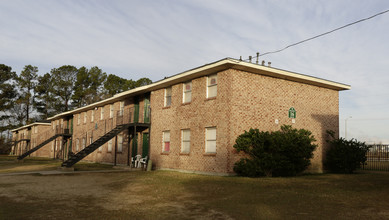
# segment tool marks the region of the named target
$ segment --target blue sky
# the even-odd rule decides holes
[[[229,0],[167,1],[127,1],[69,0],[65,1],[53,0],[0,0],[0,62],[10,66],[18,73],[28,64],[37,66],[41,75],[53,68],[65,65],[84,66],[88,67],[97,66],[107,72],[131,79],[147,77],[155,81],[171,75],[227,57],[237,58],[280,49],[288,45],[383,11],[389,9],[389,1],[341,0],[320,1],[316,0],[238,1]],[[272,62],[272,66],[291,71],[352,85],[352,90],[340,92],[340,135],[345,136],[345,119],[351,117],[347,122],[347,137],[364,141],[389,143],[389,116],[387,112],[389,105],[389,12],[383,15],[300,45],[288,49],[280,53],[264,56],[260,59]]]

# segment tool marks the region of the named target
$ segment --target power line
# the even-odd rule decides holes
[[[291,44],[281,49],[274,51],[264,53],[259,55],[260,56],[268,55],[269,54],[278,53],[289,48],[303,43],[309,41],[323,36],[334,32],[339,30],[356,24],[373,18],[375,17],[386,13],[389,12],[389,10],[385,10],[385,11],[378,13],[369,17],[365,18],[359,20],[345,25],[327,32],[323,33],[307,39],[300,41],[296,43]],[[243,60],[246,61],[250,59],[251,58]]]

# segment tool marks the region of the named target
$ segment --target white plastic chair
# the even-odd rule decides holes
[[[140,160],[142,156],[141,155],[137,155],[135,156],[134,167],[137,168],[140,166]]]
[[[147,157],[142,158],[139,160],[139,164],[143,166],[145,169],[147,164],[147,158],[149,157],[145,156]]]

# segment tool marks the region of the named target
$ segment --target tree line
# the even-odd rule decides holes
[[[60,67],[51,69],[51,71],[43,75],[38,75],[38,67],[27,64],[19,74],[13,71],[11,67],[4,64],[0,64],[0,135],[5,131],[37,121],[44,120],[54,115],[90,104],[111,97],[116,94],[121,92],[141,86],[151,84],[151,80],[147,78],[141,78],[137,80],[125,79],[115,75],[106,73],[96,66],[89,69],[85,67],[77,68],[70,65],[64,65]]]

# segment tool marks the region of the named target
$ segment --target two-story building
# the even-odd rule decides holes
[[[61,124],[60,120],[65,119],[72,139],[61,149],[66,160],[63,166],[70,167],[81,159],[89,161],[129,165],[133,156],[138,154],[150,158],[157,169],[168,169],[212,173],[233,173],[233,164],[243,156],[237,153],[233,147],[236,138],[246,130],[256,128],[266,131],[278,130],[284,124],[291,125],[296,128],[302,128],[310,130],[317,140],[318,147],[315,151],[309,171],[314,172],[323,172],[323,155],[327,148],[325,138],[326,130],[332,130],[339,134],[339,91],[351,89],[349,85],[339,83],[261,65],[226,58],[222,60],[183,72],[148,85],[120,93],[111,98],[49,118],[53,124]]]

